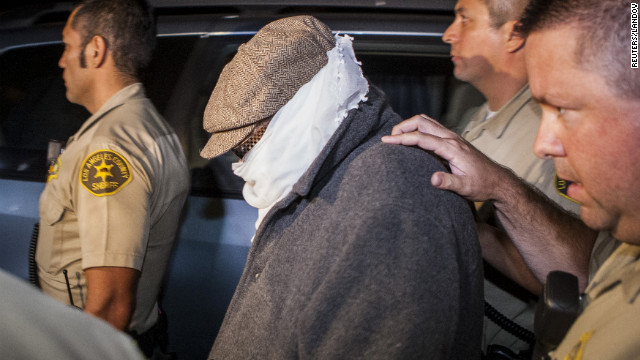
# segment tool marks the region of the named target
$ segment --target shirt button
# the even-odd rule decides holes
[[[260,273],[256,273],[255,275],[255,279],[258,280],[260,276]]]

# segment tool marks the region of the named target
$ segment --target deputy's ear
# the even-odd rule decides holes
[[[512,53],[518,51],[524,46],[525,42],[525,38],[517,30],[518,20],[511,20],[502,25],[502,29],[505,39],[505,50]]]
[[[87,46],[85,56],[86,56],[88,65],[96,68],[100,67],[105,63],[107,56],[107,44],[105,40],[102,36],[96,35],[90,40]]]

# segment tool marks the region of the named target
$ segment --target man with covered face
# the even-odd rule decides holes
[[[244,270],[209,358],[224,359],[271,358],[418,358],[463,359],[478,358],[482,325],[482,267],[473,218],[468,203],[453,193],[423,186],[423,179],[446,169],[435,157],[418,149],[386,145],[379,139],[402,119],[390,108],[382,92],[366,80],[355,57],[349,36],[334,36],[328,27],[311,16],[296,16],[269,23],[241,48],[222,72],[204,113],[204,128],[213,134],[201,154],[208,159],[233,150],[240,158],[233,171],[245,180],[243,192],[246,201],[259,210],[255,234]]]

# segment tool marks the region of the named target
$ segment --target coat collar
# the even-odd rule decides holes
[[[359,146],[372,136],[372,134],[385,124],[386,117],[384,112],[392,112],[383,93],[370,83],[370,88],[367,101],[361,102],[359,107],[350,111],[348,115],[310,167],[294,186],[292,192],[300,196],[307,196],[316,180],[331,174],[336,166],[340,163]]]
[[[373,139],[380,131],[391,133],[391,128],[402,120],[390,107],[383,92],[370,83],[366,101],[361,102],[358,108],[351,110],[320,153],[309,168],[294,185],[290,193],[274,205],[261,223],[254,238],[258,238],[278,211],[287,207],[299,198],[309,195],[314,186],[325,177],[332,175],[336,167],[348,157],[352,155],[356,149],[366,143],[375,141],[380,142],[379,138]]]

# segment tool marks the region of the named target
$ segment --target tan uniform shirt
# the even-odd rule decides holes
[[[181,211],[188,194],[189,182],[188,169],[181,145],[175,133],[159,114],[145,95],[141,84],[134,84],[119,91],[82,125],[79,131],[70,138],[63,153],[58,159],[40,199],[40,211],[41,221],[36,258],[39,270],[40,282],[44,292],[64,302],[70,303],[63,270],[67,270],[75,305],[83,307],[87,292],[83,269],[106,266],[134,268],[141,271],[137,292],[137,303],[129,329],[144,332],[158,320],[156,299],[173,244]]]
[[[551,353],[552,359],[572,360],[605,359],[629,360],[640,358],[640,298],[640,246],[621,244],[618,248],[601,267],[589,285],[586,292],[586,308],[573,325],[556,351]]]
[[[461,135],[494,161],[513,170],[518,176],[537,188],[565,209],[579,215],[579,205],[570,200],[558,189],[562,184],[556,181],[553,161],[539,158],[532,151],[541,117],[541,109],[533,99],[528,85],[526,85],[507,103],[488,119],[488,103],[483,104],[472,117]],[[534,304],[524,302],[499,288],[489,281],[485,281],[485,299],[504,315],[533,332]],[[529,346],[490,321],[485,320],[483,348],[490,344],[498,344],[506,346],[515,351],[525,350]]]
[[[553,161],[539,158],[532,152],[541,117],[541,110],[539,106],[533,99],[528,85],[526,85],[506,104],[491,117],[486,119],[489,109],[487,103],[483,104],[472,117],[466,128],[462,131],[462,136],[494,161],[513,170],[517,175],[542,192],[553,201],[569,212],[579,216],[579,205],[571,200],[566,195],[566,186],[561,180],[556,178]],[[589,267],[590,279],[619,244],[608,232],[599,232],[593,249]]]
[[[579,214],[579,205],[568,199],[557,190],[553,161],[539,158],[534,153],[533,148],[541,117],[541,108],[533,99],[528,85],[526,85],[506,104],[491,117],[484,120],[489,110],[487,102],[483,105],[473,117],[462,134],[464,138],[471,142],[474,146],[496,162],[511,169],[520,177],[543,192],[552,200],[574,214]]]

